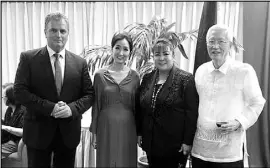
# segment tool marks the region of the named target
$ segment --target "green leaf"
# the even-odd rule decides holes
[[[162,34],[168,32],[174,25],[175,27],[176,22],[175,22],[171,24],[166,27],[165,26],[161,33]]]
[[[183,46],[181,45],[183,44],[179,44],[178,47],[183,56],[187,59],[188,59],[187,55],[186,54]]]
[[[233,37],[233,43],[232,41],[233,45],[234,49],[235,49],[236,53],[239,53],[240,50],[244,50],[243,46],[237,41],[235,37]]]

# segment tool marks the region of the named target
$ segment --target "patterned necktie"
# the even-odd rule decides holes
[[[54,64],[55,70],[55,83],[57,90],[58,95],[60,95],[61,91],[62,83],[62,75],[60,63],[59,59],[60,55],[61,54],[56,53],[54,54],[55,60]]]

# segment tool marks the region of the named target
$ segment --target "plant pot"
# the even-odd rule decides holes
[[[145,155],[144,155],[138,158],[138,168],[148,168],[149,167],[148,164],[147,156]]]

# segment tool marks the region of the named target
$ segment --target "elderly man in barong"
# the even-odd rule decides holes
[[[265,99],[263,98],[256,73],[253,67],[249,64],[236,61],[231,58],[231,53],[233,49],[237,52],[243,48],[235,39],[231,30],[226,25],[213,25],[207,32],[206,40],[208,53],[211,60],[201,65],[197,70],[195,74],[195,78],[196,88],[199,95],[199,114],[196,131],[193,143],[192,154],[192,168],[205,168],[203,167],[213,168],[244,167],[243,158],[247,156],[246,143],[246,130],[256,122],[265,104]]]

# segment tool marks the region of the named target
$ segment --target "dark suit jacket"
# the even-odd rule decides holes
[[[153,152],[157,155],[166,155],[179,150],[182,143],[189,145],[192,145],[195,133],[198,114],[198,95],[196,89],[193,75],[174,66],[173,67],[166,82],[160,92],[157,98],[155,112],[152,111],[151,104],[153,89],[155,86],[155,80],[158,75],[158,71],[154,69],[151,73],[144,75],[140,88],[140,110],[138,131],[142,136],[142,149],[148,153]]]
[[[51,64],[48,52],[46,47],[41,48],[23,52],[21,53],[20,60],[15,78],[14,91],[16,98],[28,109],[24,116],[23,141],[30,147],[38,149],[46,149],[51,143],[55,134],[56,128],[59,126],[62,137],[65,145],[71,148],[75,148],[78,144],[80,140],[81,126],[81,122],[82,114],[92,106],[94,97],[94,92],[91,79],[89,75],[86,61],[78,56],[66,50],[65,61],[65,69],[63,83],[60,96],[58,96],[56,88]],[[72,112],[72,116],[64,119],[56,119],[50,116],[51,113],[55,105],[58,101],[63,101],[67,103]]]

